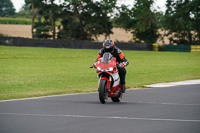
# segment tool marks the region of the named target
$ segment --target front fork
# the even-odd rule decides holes
[[[106,90],[108,92],[110,92],[111,89],[110,84],[111,86],[111,81],[112,79],[110,75],[109,74],[109,79],[106,77],[102,77],[102,74],[99,79],[99,85],[101,80],[101,79],[105,79],[107,81],[107,85]]]

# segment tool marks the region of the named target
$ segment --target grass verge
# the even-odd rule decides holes
[[[98,83],[95,69],[90,69],[89,67],[96,59],[99,50],[67,49],[43,48],[21,47],[12,47],[0,46],[0,100],[21,98],[52,95],[60,94],[73,93],[92,92],[97,91],[97,85]],[[143,87],[144,85],[163,82],[179,81],[193,79],[200,79],[200,53],[160,52],[138,51],[123,51],[130,63],[127,67],[127,72],[126,81],[127,87]]]
[[[0,24],[10,24],[25,25],[32,25],[32,21],[31,18],[22,18],[16,17],[18,18],[8,17],[0,17]],[[56,21],[55,24],[57,26],[61,25],[61,22],[60,21]],[[37,20],[34,22],[39,22]],[[42,21],[44,21],[43,19]]]
[[[32,24],[31,19],[25,18],[12,18],[4,17],[0,17],[0,24],[17,24],[30,25]]]

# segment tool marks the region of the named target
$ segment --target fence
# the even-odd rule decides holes
[[[191,52],[200,52],[200,45],[191,45]]]
[[[98,49],[102,48],[102,42],[84,41],[76,41],[58,40],[52,40],[30,39],[25,38],[7,37],[0,37],[0,45],[9,46],[20,46],[37,47],[43,47],[60,48],[65,48],[82,49]],[[148,51],[152,51],[152,46],[151,44],[141,43],[133,43],[135,44],[127,43],[116,43],[116,46],[123,50],[135,50]]]
[[[191,49],[190,45],[184,45],[180,44],[178,45],[165,45],[164,50],[165,51],[170,51],[183,52],[190,52],[191,50]]]
[[[44,39],[46,40],[36,39],[21,38],[13,37],[0,37],[0,45],[9,46],[19,46],[38,47],[44,47],[59,48],[63,48],[82,49],[98,49],[102,48],[102,42],[84,41],[77,41],[59,40],[50,40]],[[158,45],[156,44],[138,43],[116,43],[116,46],[123,50],[132,50],[149,51],[153,51],[151,50],[158,51],[167,51],[186,52],[200,52],[200,45],[180,45],[182,44],[176,45],[165,45],[158,47]]]
[[[153,51],[168,51],[183,52],[200,52],[200,45],[185,45],[181,44],[175,45],[169,44],[171,45],[166,45],[158,46],[158,45],[154,43],[153,46]]]

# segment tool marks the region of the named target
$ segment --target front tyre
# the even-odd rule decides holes
[[[105,79],[101,79],[100,81],[99,88],[99,99],[102,104],[105,104],[107,102],[108,96],[108,92],[106,90],[107,85],[107,81]]]

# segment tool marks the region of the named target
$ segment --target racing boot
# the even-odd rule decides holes
[[[126,89],[126,87],[124,83],[122,86],[121,84],[121,92],[124,93],[125,93]]]

